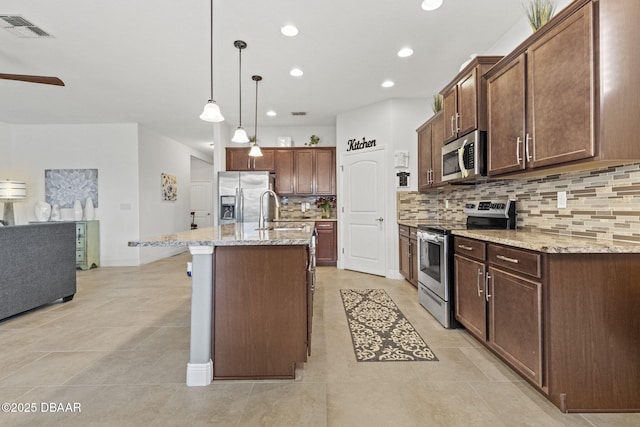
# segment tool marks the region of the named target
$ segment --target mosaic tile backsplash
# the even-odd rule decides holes
[[[602,239],[610,239],[640,242],[640,164],[633,164],[592,171],[547,176],[543,178],[494,181],[468,186],[453,187],[429,193],[397,192],[397,216],[399,220],[464,220],[463,206],[465,202],[508,198],[516,200],[517,220],[518,229]],[[567,191],[567,208],[557,209],[557,191]]]
[[[305,197],[301,196],[280,196],[280,218],[290,220],[299,220],[311,218],[316,219],[320,219],[322,216],[322,209],[317,207],[316,200],[317,202],[318,197],[314,196]],[[337,216],[336,208],[332,207],[329,212],[330,216],[330,219],[335,219]],[[309,203],[309,209],[302,212],[301,207],[302,203]]]

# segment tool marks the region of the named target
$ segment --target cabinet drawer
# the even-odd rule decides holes
[[[409,238],[415,240],[417,240],[417,228],[413,227],[409,227]]]
[[[483,261],[485,260],[486,252],[486,243],[477,240],[469,239],[461,237],[454,237],[454,250],[456,254],[459,254],[470,258],[474,258]]]
[[[76,262],[77,264],[81,264],[85,262],[85,251],[76,251]]]
[[[410,227],[403,225],[399,225],[399,232],[400,236],[407,237],[408,239],[409,235],[409,229]]]
[[[86,224],[83,222],[76,222],[76,236],[84,236],[86,232]]]
[[[332,230],[334,228],[334,224],[333,222],[325,221],[323,222],[316,222],[315,225],[316,229]]]
[[[86,249],[86,241],[84,236],[80,236],[76,238],[76,250],[82,250]]]
[[[493,265],[498,266],[538,278],[541,278],[541,254],[511,247],[492,244],[489,244],[488,253],[488,262]]]

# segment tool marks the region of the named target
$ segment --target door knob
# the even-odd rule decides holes
[[[384,220],[382,217],[381,217],[380,217],[375,220],[381,222]]]

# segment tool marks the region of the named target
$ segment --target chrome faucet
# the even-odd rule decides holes
[[[261,229],[265,228],[265,220],[263,203],[265,194],[269,194],[273,196],[275,200],[276,206],[276,219],[278,216],[278,209],[280,206],[277,195],[274,191],[270,190],[265,190],[260,197],[260,213],[259,217],[258,228]]]

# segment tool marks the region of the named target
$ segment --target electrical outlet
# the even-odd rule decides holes
[[[557,193],[557,208],[560,209],[567,208],[567,196],[566,191],[560,191],[558,192]]]

